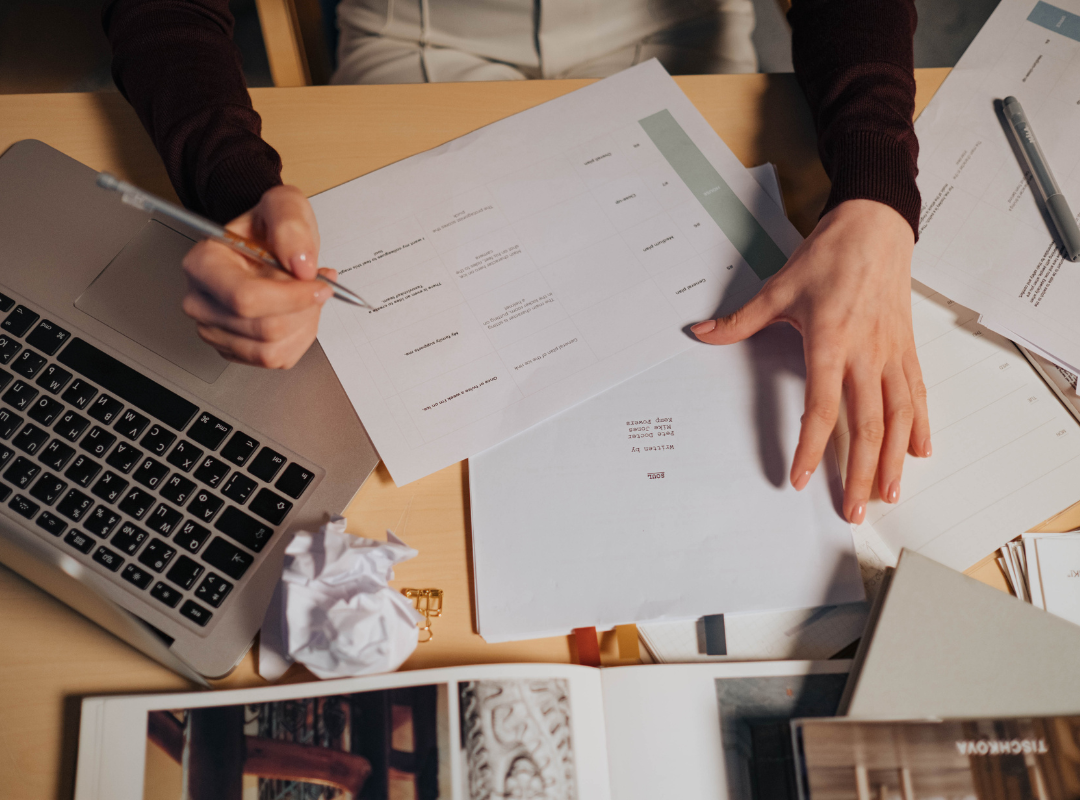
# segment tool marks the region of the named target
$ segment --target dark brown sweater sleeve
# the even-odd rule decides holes
[[[908,221],[917,237],[921,198],[916,184],[918,144],[913,125],[915,86],[913,67],[913,39],[917,18],[913,0],[794,0],[788,16],[792,28],[794,69],[810,105],[818,135],[819,154],[833,185],[823,215],[848,199],[871,199],[890,205]]]
[[[179,198],[186,207],[223,223],[251,208],[266,190],[281,183],[281,161],[276,151],[261,139],[261,119],[253,109],[242,71],[239,54],[232,40],[233,19],[228,8],[228,0],[108,0],[101,19],[113,50],[113,75],[117,86],[134,108],[160,154]]]

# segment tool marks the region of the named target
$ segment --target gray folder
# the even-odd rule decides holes
[[[896,569],[882,589],[856,657],[839,713],[858,718],[995,717],[1080,714],[1080,627],[1059,618],[909,550],[903,550]]]

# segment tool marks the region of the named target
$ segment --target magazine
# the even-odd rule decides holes
[[[781,774],[793,800],[796,786],[789,724],[793,718],[833,715],[846,679],[849,661],[789,661],[622,667],[608,669],[546,664],[487,665],[397,673],[370,677],[216,692],[86,698],[82,706],[75,798],[79,800],[400,800],[527,798],[561,800],[642,800],[669,797],[753,800],[762,779]]]

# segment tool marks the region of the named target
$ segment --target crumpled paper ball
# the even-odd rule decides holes
[[[260,639],[259,673],[271,681],[281,676],[294,661],[300,662],[319,678],[338,678],[397,670],[418,645],[418,624],[424,618],[407,598],[387,585],[394,576],[393,565],[418,555],[388,530],[386,542],[353,536],[345,532],[346,519],[335,516],[316,533],[300,531],[286,548],[283,575],[268,611]]]

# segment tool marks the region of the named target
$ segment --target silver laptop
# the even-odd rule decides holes
[[[281,572],[284,548],[294,529],[315,529],[332,513],[341,513],[377,463],[378,456],[317,343],[292,370],[279,372],[228,364],[197,337],[194,325],[179,309],[185,283],[179,263],[194,241],[183,225],[134,210],[94,185],[96,172],[40,142],[27,139],[0,155],[0,561],[155,659],[196,680],[226,675],[242,658],[259,628]]]

